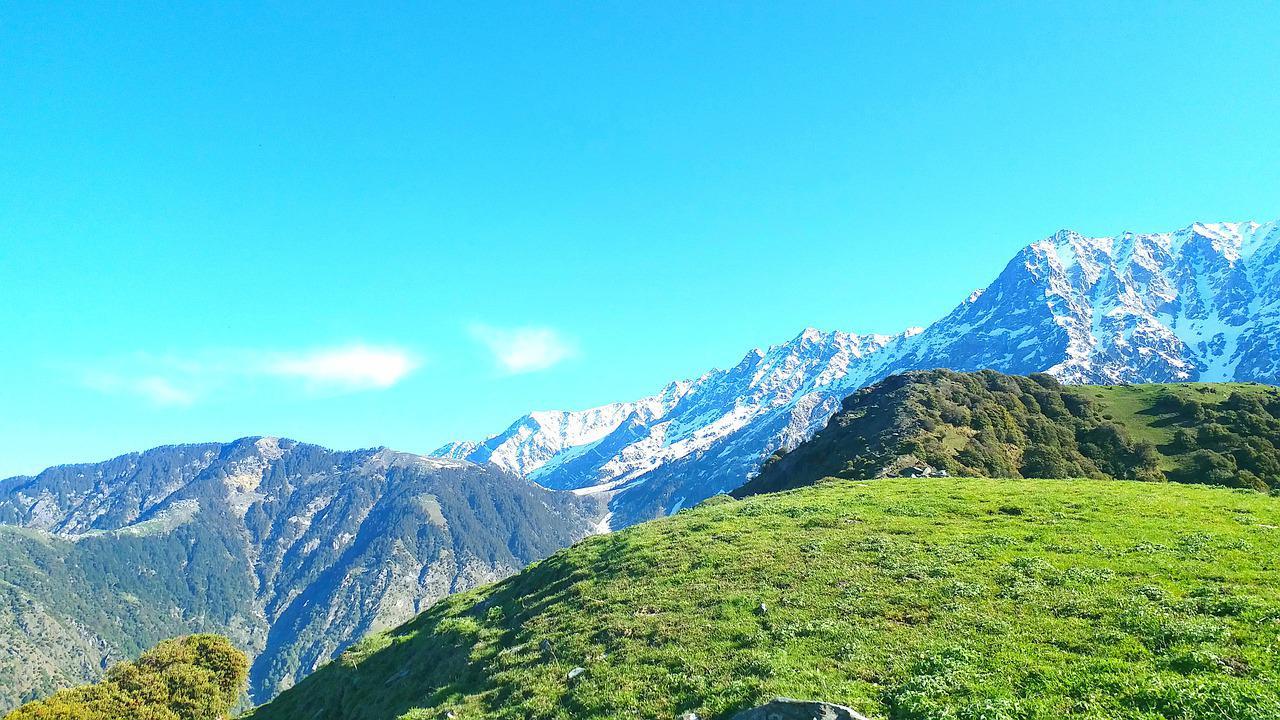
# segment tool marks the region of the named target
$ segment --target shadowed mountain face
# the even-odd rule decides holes
[[[203,631],[226,633],[251,655],[250,694],[256,702],[271,698],[366,633],[402,622],[447,594],[504,577],[586,535],[597,515],[590,501],[545,489],[490,466],[421,457],[383,449],[342,452],[275,438],[250,438],[234,442],[164,447],[100,463],[54,467],[38,475],[0,481],[0,638],[0,708],[63,686],[96,678],[108,663],[131,656],[166,636]]]
[[[650,398],[573,412],[533,412],[483,442],[450,443],[435,454],[490,463],[552,488],[573,488],[608,499],[614,528],[678,510],[742,485],[774,451],[791,449],[823,427],[846,395],[891,375],[915,369],[992,370],[1019,375],[1046,372],[1066,383],[1249,381],[1280,384],[1280,222],[1197,224],[1175,232],[1090,238],[1065,230],[1023,249],[985,290],[978,291],[933,325],[890,336],[807,330],[789,342],[748,353],[737,366],[671,384]]]

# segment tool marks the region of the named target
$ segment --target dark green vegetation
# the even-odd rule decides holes
[[[805,486],[825,477],[864,479],[918,473],[994,477],[1081,477],[1192,482],[1258,489],[1280,488],[1280,388],[1254,384],[1171,384],[1128,386],[1062,386],[1051,375],[1011,376],[989,371],[970,373],[935,370],[896,375],[849,396],[825,429],[790,453],[774,455],[754,479],[734,493],[740,496]]]
[[[890,479],[867,482],[831,481],[793,492],[714,500],[671,517],[584,541],[498,584],[451,597],[399,628],[371,636],[251,716],[255,720],[360,720],[460,718],[672,718],[687,710],[715,720],[776,695],[817,698],[853,706],[871,717],[909,719],[1055,720],[1066,717],[1251,720],[1280,719],[1280,499],[1257,492],[1187,485],[1088,480]],[[586,670],[572,682],[566,678],[577,666]]]
[[[214,542],[191,542],[193,534],[167,535],[160,537],[91,537],[75,542],[33,530],[0,526],[0,646],[0,710],[48,693],[100,677],[105,664],[132,657],[169,636],[226,626],[225,617],[250,612],[249,596],[229,570],[232,563]]]
[[[97,680],[109,664],[135,656],[166,637],[205,632],[224,634],[251,656],[249,694],[262,703],[366,634],[398,625],[446,594],[498,580],[584,536],[588,526],[584,502],[568,493],[554,493],[486,466],[424,458],[382,449],[340,452],[286,440],[251,438],[231,443],[165,447],[96,464],[58,466],[38,475],[0,482],[0,711],[65,687]]]
[[[225,638],[214,635],[194,635],[165,641],[143,654],[136,661],[119,663],[108,670],[105,679],[98,683],[60,691],[48,698],[28,704],[6,715],[4,720],[213,720],[226,717],[244,689],[248,666],[247,658]]]

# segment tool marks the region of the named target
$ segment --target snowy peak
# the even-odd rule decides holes
[[[695,379],[670,383],[655,395],[632,403],[617,403],[575,412],[534,412],[516,421],[505,431],[478,444],[455,443],[438,450],[438,455],[493,463],[552,488],[603,493],[616,499],[631,495],[647,483],[646,475],[665,467],[709,457],[711,449],[739,435],[745,428],[768,429],[769,437],[747,443],[756,447],[744,456],[749,466],[762,459],[767,446],[794,445],[805,438],[837,407],[839,398],[868,381],[873,367],[869,359],[907,335],[856,334],[807,328],[789,341],[763,349],[752,349],[733,368],[712,370]],[[733,487],[742,468],[730,462],[723,477],[714,473],[703,480],[713,492]],[[633,521],[626,510],[619,519]]]
[[[579,411],[535,411],[517,420],[503,432],[480,443],[462,442],[449,443],[436,451],[432,455],[490,463],[521,476],[530,476],[559,453],[598,442],[616,430],[630,417],[641,423],[648,423],[664,415],[680,401],[691,385],[689,381],[671,382],[655,395],[633,402],[608,404]]]
[[[1046,371],[1069,383],[1105,383],[1202,380],[1280,380],[1280,223],[1199,223],[1171,232],[1092,237],[1065,229],[1023,248],[989,286],[974,291],[940,321],[896,335],[863,335],[806,328],[787,342],[748,352],[736,366],[670,385],[650,398],[569,413],[532,413],[481,444],[455,443],[435,454],[493,463],[548,486],[609,496],[615,528],[687,505],[743,483],[770,453],[795,446],[825,424],[845,395],[891,374],[914,369],[995,370],[1016,374]]]
[[[1198,223],[1172,233],[1139,234],[1130,232],[1111,237],[1088,237],[1067,229],[1026,247],[985,291],[974,295],[912,342],[899,369],[951,368],[960,370],[991,368],[1009,372],[1047,370],[1069,382],[1129,382],[1235,378],[1235,367],[1247,357],[1239,341],[1254,342],[1252,327],[1273,326],[1266,308],[1274,304],[1280,234],[1275,223]],[[1254,359],[1251,374],[1261,370]]]

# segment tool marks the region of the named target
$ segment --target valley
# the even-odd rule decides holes
[[[0,14],[0,720],[1280,720],[1280,44],[1280,3],[611,2],[603,3],[155,3],[8,0]]]

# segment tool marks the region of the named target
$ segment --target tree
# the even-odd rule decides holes
[[[1024,477],[1041,478],[1063,478],[1073,476],[1073,468],[1056,446],[1029,446],[1024,455],[1021,473]]]
[[[6,716],[5,720],[216,720],[227,717],[246,684],[248,665],[246,657],[225,638],[216,635],[202,634],[163,641],[134,661],[120,663],[109,669],[104,680],[96,684],[60,691],[48,698],[25,705]]]
[[[1237,465],[1233,457],[1209,450],[1201,449],[1188,456],[1182,472],[1186,481],[1217,485],[1239,486],[1240,482]]]
[[[1196,434],[1193,430],[1186,428],[1180,428],[1175,431],[1171,444],[1171,449],[1180,453],[1188,453],[1193,451],[1198,447],[1198,443]]]

